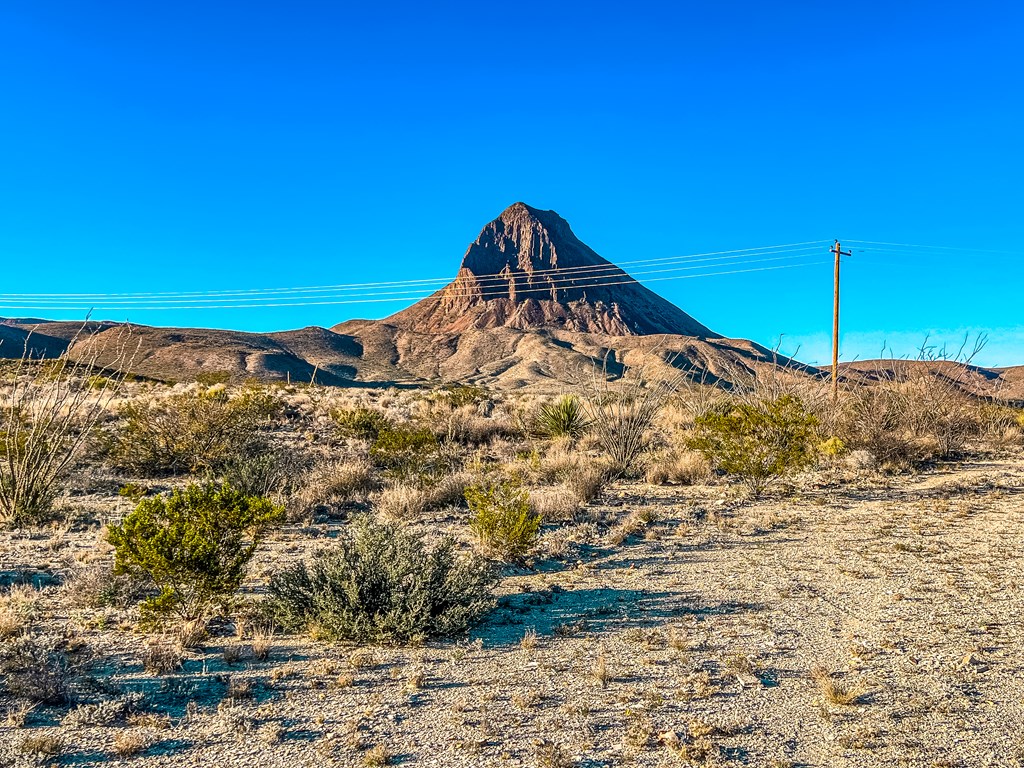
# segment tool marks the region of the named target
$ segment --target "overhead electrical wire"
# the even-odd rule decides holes
[[[74,306],[60,306],[48,305],[42,308],[60,311],[78,311],[98,309],[105,311],[161,311],[191,309],[241,309],[321,306],[410,301],[416,301],[430,298],[433,294],[385,298],[346,298],[312,301],[225,305],[221,304],[199,305],[178,305],[150,306],[128,305],[123,306],[78,304]],[[830,263],[828,259],[818,261],[777,265],[744,269],[735,269],[686,275],[673,275],[651,278],[646,282],[656,282],[778,270],[810,266]],[[563,286],[567,288],[582,288],[632,284],[642,284],[637,280],[623,274],[627,279],[612,282],[580,283]],[[534,288],[517,289],[515,294],[532,293],[550,293],[553,287],[557,290],[558,286],[547,285]],[[39,309],[39,305],[0,305],[3,309]],[[462,294],[446,294],[450,296],[477,295],[473,290]],[[739,262],[720,266],[737,266],[746,262]]]
[[[254,296],[296,293],[362,291],[366,288],[415,286],[424,287],[430,284],[446,284],[455,278],[444,277],[397,281],[389,281],[282,288],[193,291],[114,293],[0,293],[0,298],[39,299],[51,298],[60,300],[81,299],[117,299],[125,301],[153,298],[159,299],[192,297],[203,298],[238,296]],[[598,271],[621,271],[624,266],[667,264],[744,258],[753,255],[766,255],[815,250],[828,240],[689,254],[680,256],[629,260],[617,264],[587,265],[576,267],[557,267],[533,271],[534,276],[552,273],[560,276]],[[490,275],[477,278],[483,280],[505,281],[500,275]]]
[[[687,262],[685,266],[669,266],[658,269],[641,270],[628,273],[616,266],[597,266],[583,274],[582,268],[566,270],[568,276],[556,270],[544,270],[540,278],[548,281],[544,288],[565,288],[595,286],[606,283],[600,282],[585,283],[581,281],[600,281],[642,275],[670,273],[793,259],[814,255],[802,249],[800,252],[793,252],[753,259],[744,259],[737,257],[717,257],[713,259],[699,259]],[[170,301],[183,305],[213,302],[229,307],[233,304],[248,301],[266,301],[289,297],[257,295],[259,296],[176,297],[131,299],[123,299],[124,303],[145,307],[154,303]],[[485,290],[507,286],[512,278],[486,275],[473,278],[473,285]],[[405,290],[372,292],[374,291],[361,291],[351,296],[343,294],[336,298],[350,298],[376,296],[392,296],[396,301],[407,297],[416,289],[411,288]],[[34,305],[45,308],[70,298],[40,298]],[[335,291],[309,291],[299,295],[291,294],[297,298],[328,298],[329,296],[318,297],[319,293],[335,294]],[[517,278],[521,280],[533,280],[540,270]],[[694,261],[710,261],[719,262],[693,266]],[[91,301],[92,297],[82,299],[74,298],[79,302]],[[419,291],[428,289],[420,286]]]

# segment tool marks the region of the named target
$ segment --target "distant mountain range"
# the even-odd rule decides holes
[[[131,326],[135,374],[165,381],[190,380],[200,373],[226,372],[234,379],[311,381],[332,385],[377,386],[395,384],[475,383],[498,388],[555,389],[598,365],[617,375],[626,366],[643,366],[650,375],[672,376],[682,370],[696,380],[728,383],[781,365],[797,374],[822,375],[817,369],[780,356],[753,342],[723,338],[583,244],[559,215],[516,203],[487,225],[467,250],[454,280],[436,293],[383,320],[350,320],[328,329],[317,327],[271,333]],[[0,319],[0,357],[20,357],[27,343],[36,355],[53,357],[84,329],[82,323],[24,319]],[[972,369],[972,391],[1003,390],[1024,398],[1024,367],[1017,369]],[[90,322],[81,335],[77,355],[98,351],[106,359],[126,329],[119,323]],[[845,376],[869,382],[887,363],[866,361],[844,366]]]

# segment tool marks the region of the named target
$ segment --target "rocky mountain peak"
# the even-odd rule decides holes
[[[653,293],[581,241],[563,218],[553,211],[544,211],[517,201],[487,225],[467,249],[455,280],[437,293],[386,319],[385,323],[421,333],[436,334],[457,334],[467,330],[506,327],[521,329],[555,328],[564,330],[620,336],[630,335],[675,334],[701,337],[719,337],[672,304]]]

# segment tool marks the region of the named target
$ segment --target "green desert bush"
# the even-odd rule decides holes
[[[360,518],[346,531],[333,549],[319,553],[310,564],[298,563],[271,578],[266,608],[271,619],[287,631],[307,631],[323,639],[402,644],[461,633],[478,622],[494,605],[492,591],[498,576],[485,561],[473,556],[462,557],[449,537],[430,547],[421,536],[396,525]]]
[[[374,409],[362,407],[338,408],[331,411],[330,416],[339,433],[344,437],[348,437],[371,441],[376,441],[382,431],[386,431],[390,426],[390,421],[383,412]]]
[[[513,562],[522,560],[535,546],[542,520],[541,514],[531,508],[528,491],[509,481],[500,481],[484,485],[475,485],[466,489],[465,497],[471,512],[469,525],[484,551],[503,560]]]
[[[108,529],[108,539],[115,549],[115,572],[145,576],[156,589],[156,594],[142,602],[143,616],[148,623],[159,623],[174,614],[186,622],[203,618],[214,603],[232,595],[241,584],[248,564],[268,530],[283,520],[283,510],[264,497],[249,496],[226,484],[193,484],[164,496],[143,498],[123,522]]]
[[[229,460],[260,452],[264,442],[260,430],[268,426],[280,410],[280,400],[266,388],[247,387],[233,397],[223,388],[216,386],[203,393],[187,392],[156,400],[138,400],[127,403],[120,409],[121,422],[106,434],[106,447],[114,464],[124,469],[150,475],[220,469]]]
[[[445,386],[435,393],[435,398],[439,401],[447,404],[452,408],[460,408],[469,405],[476,405],[488,399],[487,391],[480,387],[471,385],[454,384]]]
[[[754,496],[761,494],[773,481],[809,466],[814,461],[816,441],[815,428],[817,420],[805,411],[799,399],[789,395],[754,403],[726,403],[696,418],[693,433],[688,441],[690,447],[700,452],[716,466],[728,474],[738,476],[748,487]]]
[[[584,406],[576,396],[569,394],[552,403],[546,403],[540,409],[535,421],[534,431],[539,435],[546,438],[554,438],[565,437],[577,439],[585,434],[590,424]]]
[[[438,476],[451,468],[449,457],[437,437],[430,429],[409,425],[396,425],[381,431],[370,448],[370,458],[376,466],[384,470],[389,477],[402,480],[422,480]]]

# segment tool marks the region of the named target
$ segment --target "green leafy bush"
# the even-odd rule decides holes
[[[339,408],[331,411],[331,418],[342,436],[375,441],[381,433],[390,427],[390,422],[383,412],[369,408],[357,407],[355,408]]]
[[[760,495],[770,483],[781,477],[804,468],[814,462],[816,418],[805,411],[799,399],[787,394],[775,399],[754,403],[726,403],[703,414],[696,419],[693,433],[689,440],[690,447],[702,453],[724,472],[740,477],[755,496]]]
[[[429,548],[421,537],[396,525],[378,523],[363,517],[351,525],[333,550],[320,553],[309,566],[303,563],[292,566],[272,578],[266,607],[269,617],[288,631],[307,631],[325,639],[380,643],[405,643],[463,632],[481,619],[494,605],[492,590],[497,580],[496,572],[479,557],[460,557],[450,537]]]
[[[119,410],[123,421],[108,435],[107,446],[113,462],[119,467],[144,474],[158,474],[217,469],[230,458],[258,452],[263,444],[259,428],[267,426],[280,410],[280,401],[264,388],[248,387],[235,397],[229,397],[225,389],[214,387],[203,393],[184,393],[160,400],[128,402]]]
[[[473,486],[465,490],[465,497],[471,512],[470,527],[485,551],[507,561],[521,561],[532,549],[536,542],[542,520],[542,516],[530,508],[528,492],[512,482],[503,481],[484,486]]]
[[[590,421],[580,400],[574,395],[565,395],[556,402],[543,405],[538,414],[535,425],[535,432],[540,436],[549,438],[566,437],[576,439],[585,434],[590,425]]]
[[[460,408],[469,405],[476,405],[487,399],[487,392],[481,387],[470,385],[453,384],[444,387],[435,394],[438,400],[445,402],[453,408]]]
[[[190,484],[165,496],[143,498],[121,524],[109,527],[108,539],[115,549],[115,572],[147,576],[158,592],[141,603],[147,622],[157,623],[173,613],[187,621],[203,618],[214,602],[230,596],[241,585],[246,569],[259,543],[270,528],[283,520],[283,510],[265,498],[246,495],[227,484]]]
[[[411,426],[391,426],[379,433],[372,445],[369,454],[374,464],[383,469],[392,477],[398,479],[423,479],[439,475],[451,468],[442,450],[442,446],[436,435],[427,428]]]

